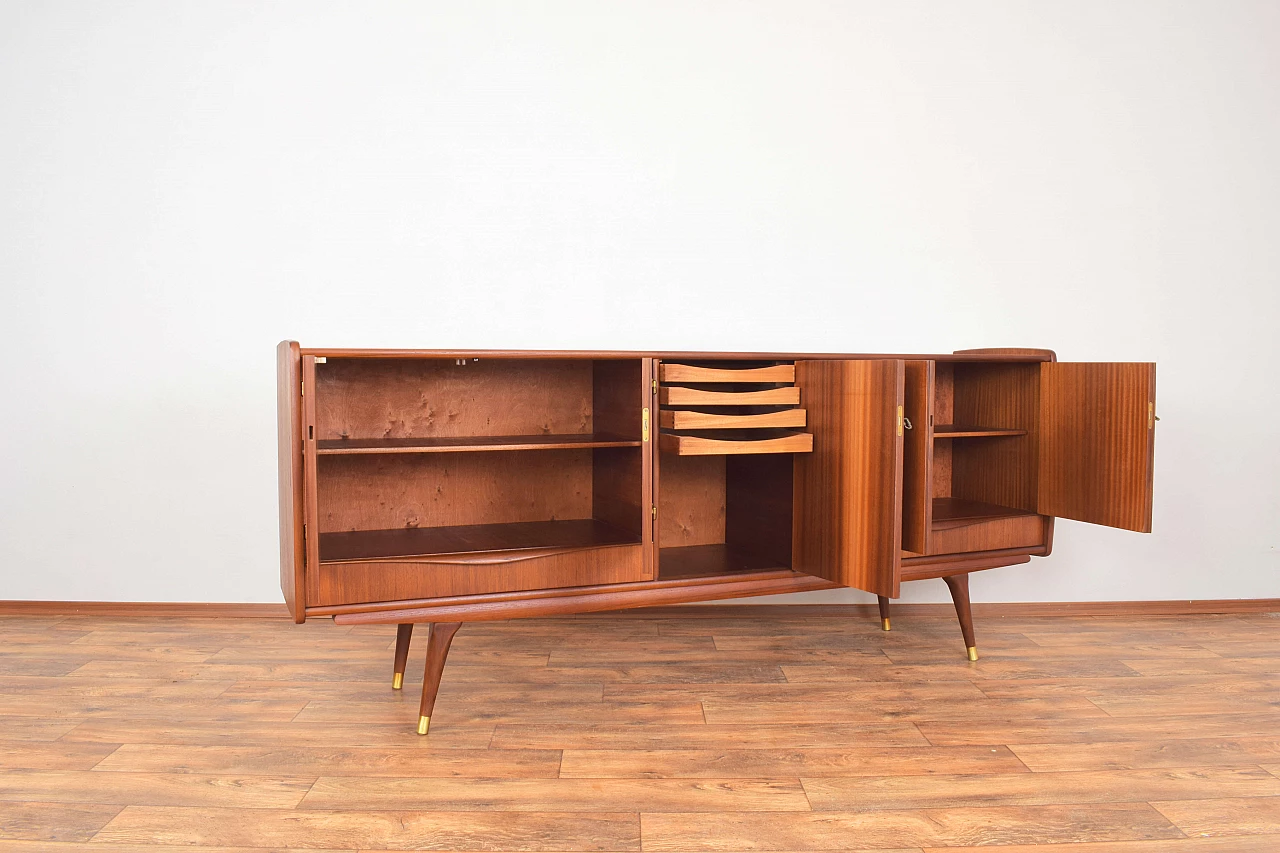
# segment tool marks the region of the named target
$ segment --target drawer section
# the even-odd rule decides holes
[[[585,586],[647,580],[640,543],[607,547],[566,550],[561,548],[429,556],[422,558],[320,563],[310,576],[307,594],[309,606],[320,606],[420,599],[514,591]]]
[[[1038,515],[1025,514],[980,520],[951,521],[934,524],[931,534],[930,554],[948,554],[1012,548],[1031,548],[1043,546],[1047,539],[1046,518]]]
[[[793,430],[807,426],[807,411],[800,408],[801,390],[794,385],[796,370],[794,363],[741,362],[725,361],[696,364],[661,363],[658,373],[663,384],[659,391],[660,450],[668,455],[691,456],[808,453],[813,449],[813,435]]]
[[[674,386],[660,388],[660,403],[664,406],[731,406],[754,405],[797,405],[800,401],[800,389],[794,386],[760,390],[732,391],[707,390]]]
[[[662,433],[660,441],[660,451],[684,456],[783,453],[807,453],[813,450],[813,435],[808,433],[785,433],[781,435],[754,435],[720,434],[711,436]]]
[[[807,422],[806,410],[799,408],[756,414],[729,414],[694,411],[664,410],[660,413],[660,424],[663,429],[684,430],[715,429],[743,429],[805,427]]]
[[[793,383],[795,379],[795,364],[784,364],[750,368],[708,367],[670,363],[662,363],[660,367],[660,380],[665,383]]]

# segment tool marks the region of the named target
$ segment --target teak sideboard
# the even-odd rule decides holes
[[[344,624],[397,623],[393,687],[401,688],[414,623],[431,623],[418,731],[425,735],[450,643],[461,623],[850,587],[877,595],[885,631],[890,627],[888,605],[906,581],[943,577],[951,590],[969,658],[977,660],[967,584],[969,572],[1024,563],[1050,553],[1055,516],[1143,532],[1151,530],[1156,365],[1148,363],[1063,363],[1048,349],[983,349],[940,355],[582,352],[310,349],[286,340],[278,346],[281,587],[294,620],[324,616]]]

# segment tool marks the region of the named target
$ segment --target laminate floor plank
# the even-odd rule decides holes
[[[619,779],[504,779],[321,777],[302,801],[300,808],[363,810],[419,810],[437,812],[473,811],[546,812],[638,811],[643,812],[778,812],[809,811],[809,803],[798,779]]]
[[[0,801],[0,838],[43,842],[64,841],[89,841],[97,832],[122,811],[123,806],[115,805],[68,803],[17,802]]]
[[[334,743],[327,746],[207,746],[184,742],[177,744],[125,744],[95,765],[96,771],[168,773],[328,776],[411,776],[421,778],[469,777],[515,779],[558,777],[562,758],[560,750],[529,750],[421,748],[371,748],[349,747]],[[277,732],[277,742],[289,733]]]
[[[593,725],[571,724],[499,724],[494,732],[491,747],[499,749],[632,750],[687,750],[704,751],[746,750],[875,748],[930,745],[917,727],[909,723],[807,724],[780,725],[775,723],[748,727],[716,724],[672,726],[651,724],[611,724]]]
[[[973,721],[933,720],[921,721],[916,724],[924,737],[935,745],[1000,744],[1083,744],[1207,737],[1236,737],[1271,731],[1276,723],[1273,713],[1264,712],[1248,714],[1237,713],[1116,718],[1107,716],[1071,721],[1058,720],[1052,725],[1045,725],[1034,719],[1005,718]]]
[[[872,778],[806,778],[801,779],[814,810],[885,809],[922,809],[993,805],[1039,805],[1134,802],[1173,799],[1210,799],[1226,797],[1280,796],[1279,780],[1257,767],[1227,768],[1115,771],[993,773],[960,775],[951,773],[887,776]]]
[[[1134,840],[1182,838],[1184,834],[1152,806],[1145,804],[927,809],[906,811],[816,812],[763,814],[753,813],[702,815],[647,813],[641,816],[645,851],[843,850],[855,843],[863,847],[991,845],[1035,843],[1045,845],[1104,840]]]
[[[426,630],[415,631],[404,691],[389,685],[396,626],[337,626],[326,620],[100,617],[0,618],[0,853],[238,853],[309,850],[378,853],[401,849],[571,851],[707,850],[973,852],[995,845],[1013,853],[1256,853],[1280,851],[1280,620],[1260,613],[1217,616],[994,617],[975,610],[980,661],[967,662],[953,615],[903,606],[886,634],[872,611],[856,619],[839,609],[685,608],[463,625],[449,658],[428,738],[415,733]]]
[[[54,742],[36,741],[32,742],[12,741],[0,741],[0,770],[28,769],[33,770],[90,770],[120,747],[118,743],[82,743],[59,741]],[[4,734],[9,735],[8,727],[9,719],[4,721]]]
[[[1205,836],[1274,835],[1280,827],[1280,796],[1246,798],[1242,797],[1215,799],[1152,802],[1155,808],[1189,836]]]
[[[1254,765],[1280,760],[1280,736],[1266,737],[1214,738],[1191,738],[1166,740],[1059,744],[1010,744],[1010,749],[1033,771],[1055,772],[1078,770],[1108,770],[1207,767]],[[1268,731],[1280,731],[1280,716]]]
[[[50,803],[83,803],[127,805],[134,804],[165,806],[212,806],[289,809],[297,806],[316,781],[315,777],[306,778],[295,776],[215,776],[195,774],[135,773],[124,772],[105,774],[93,771],[73,771],[11,770],[0,775],[0,801],[36,801]]]
[[[169,844],[195,844],[208,846],[307,847],[322,839],[325,845],[364,850],[519,851],[596,851],[622,853],[641,850],[639,817],[634,813],[584,812],[514,812],[332,811],[306,810],[178,808],[127,806],[93,837],[98,843]]]
[[[704,778],[788,776],[818,777],[827,776],[848,776],[852,777],[919,774],[992,774],[1028,772],[1026,767],[1007,747],[908,747],[900,746],[841,749],[769,749],[753,748],[733,750],[696,749],[678,750],[565,750],[560,773],[563,777],[622,779],[629,778]]]

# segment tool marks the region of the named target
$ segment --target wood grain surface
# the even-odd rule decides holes
[[[902,360],[877,361],[802,361],[797,363],[797,384],[806,399],[814,443],[814,452],[794,457],[793,569],[893,599],[899,595],[897,568],[901,543],[902,426],[904,371]]]
[[[996,847],[1013,853],[1267,853],[1280,849],[1280,611],[1214,615],[985,616],[975,610],[984,658],[971,664],[954,654],[955,617],[932,608],[896,607],[893,632],[881,632],[874,609],[722,605],[468,624],[453,642],[427,739],[415,735],[426,631],[415,632],[405,690],[392,691],[386,672],[395,642],[395,625],[345,627],[326,620],[168,618],[133,615],[0,617],[0,852],[7,853],[246,853],[253,851],[660,851],[820,850],[974,853]]]
[[[1155,365],[1150,363],[1059,363],[1040,364],[1041,379],[1038,513],[1143,532],[1151,531],[1153,462],[1155,423]]]

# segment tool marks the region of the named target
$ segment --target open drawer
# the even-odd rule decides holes
[[[795,386],[796,367],[794,363],[772,363],[722,361],[695,364],[665,363],[659,365],[659,375],[662,385],[659,392],[660,451],[683,456],[734,455],[813,452],[813,435],[797,430],[807,425],[807,412],[800,407],[800,389]]]

